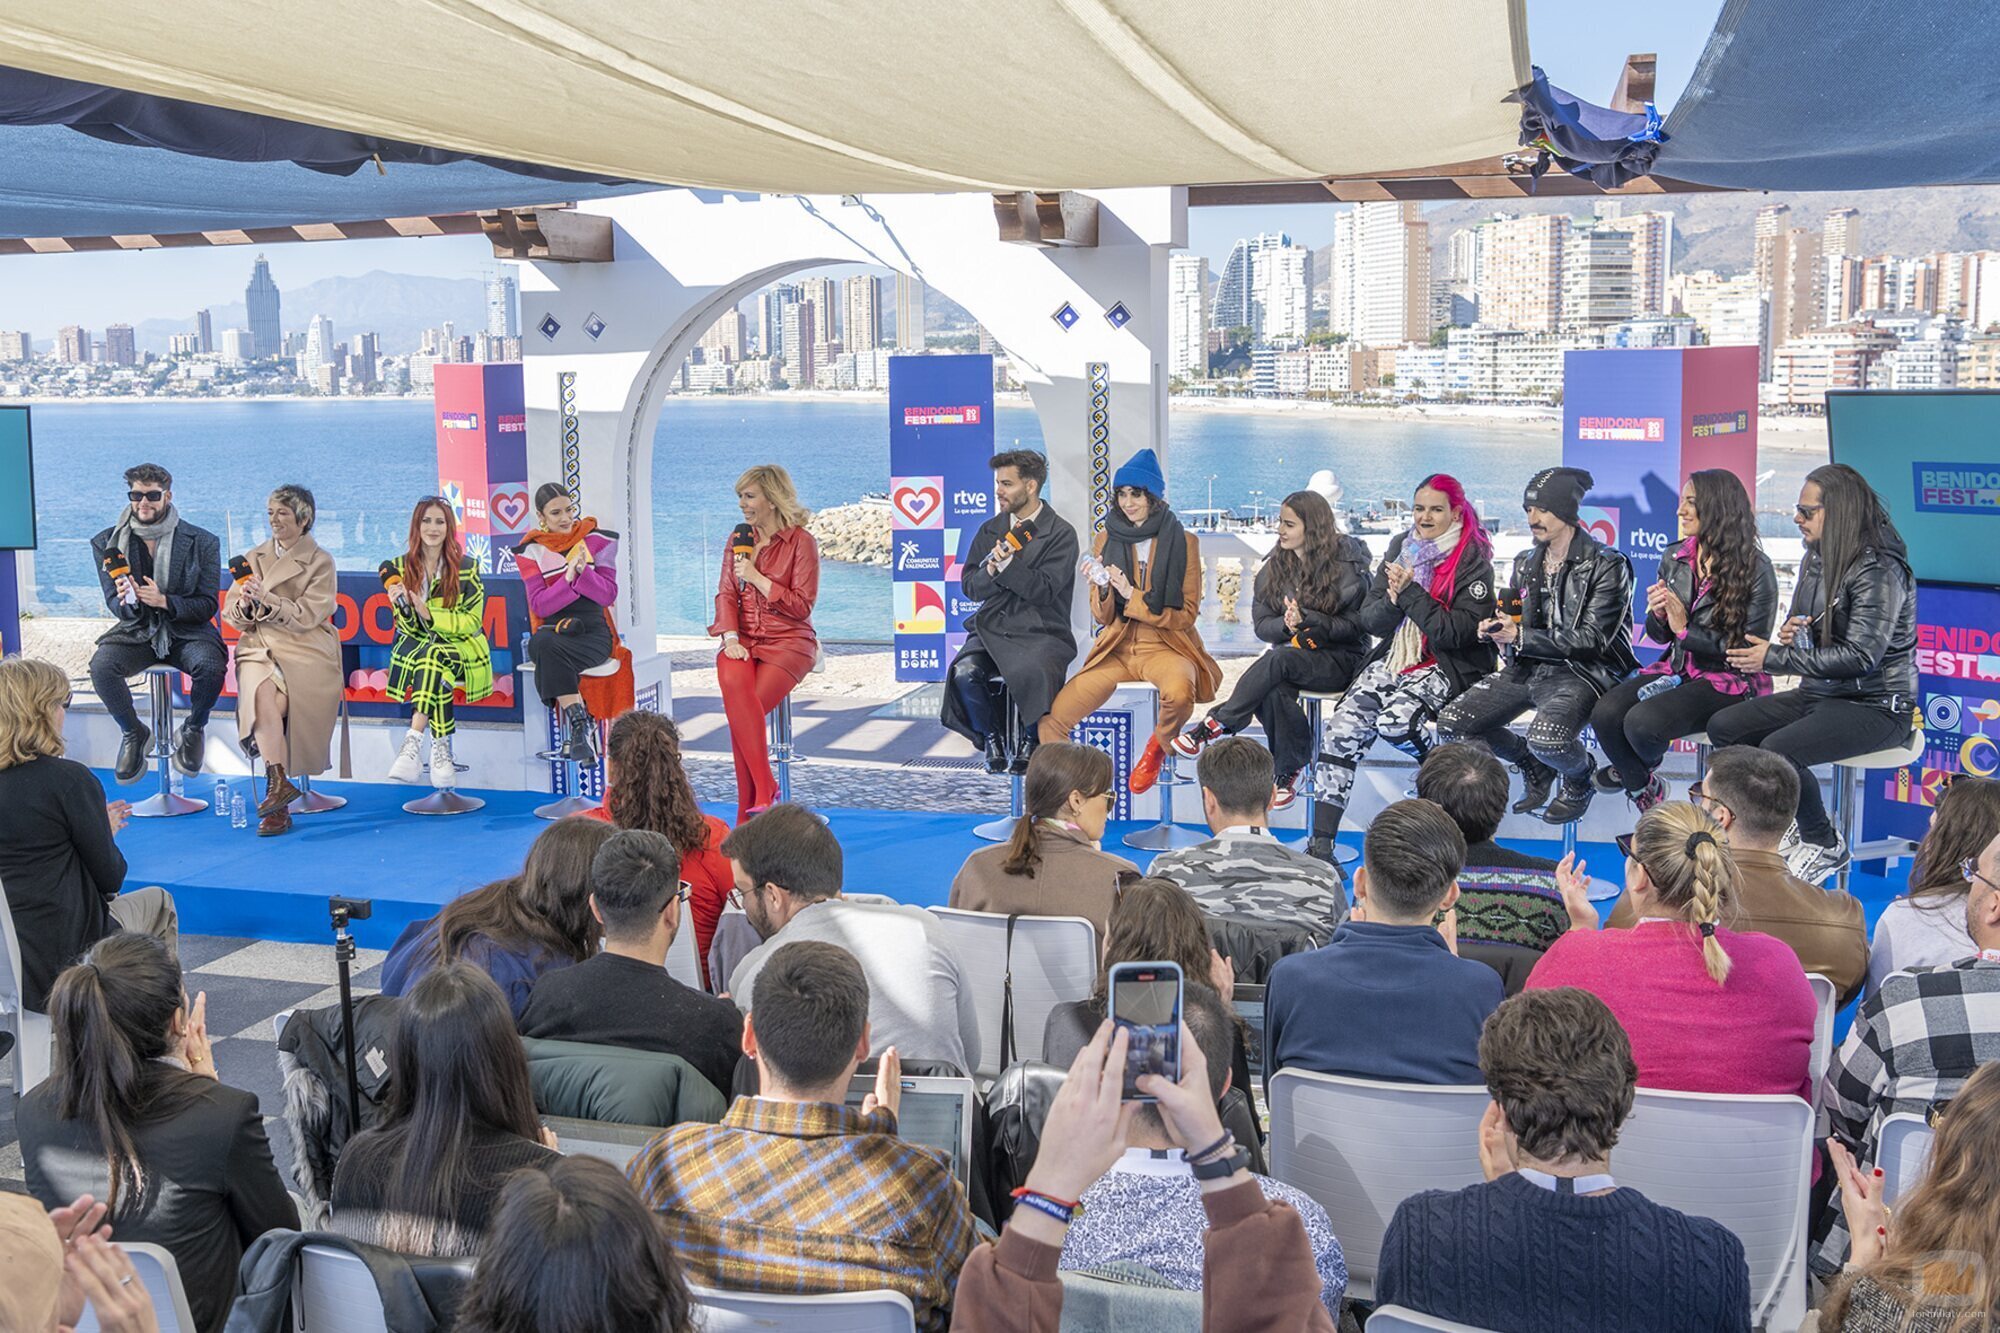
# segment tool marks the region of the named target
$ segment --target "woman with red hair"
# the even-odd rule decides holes
[[[1320,783],[1308,852],[1329,860],[1359,762],[1379,736],[1421,761],[1430,748],[1424,730],[1450,700],[1496,668],[1495,648],[1477,634],[1480,623],[1494,614],[1496,602],[1490,540],[1457,478],[1435,473],[1415,489],[1410,529],[1393,537],[1359,616],[1364,627],[1380,641],[1325,726]]]
[[[451,739],[455,729],[455,701],[461,692],[468,703],[488,697],[495,689],[490,650],[482,625],[485,594],[476,563],[464,557],[452,506],[439,496],[421,499],[413,510],[406,552],[381,566],[396,628],[386,693],[391,700],[413,704],[411,725],[388,775],[392,781],[415,782],[422,768],[422,741],[427,730],[432,734],[430,773],[433,787],[450,788],[456,784]]]

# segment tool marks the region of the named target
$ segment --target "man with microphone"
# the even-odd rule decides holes
[[[1009,693],[1022,724],[1020,752],[1011,757],[1016,771],[1023,771],[1036,741],[1036,729],[1061,687],[1077,650],[1070,618],[1079,548],[1075,530],[1041,498],[1048,474],[1046,458],[1032,449],[996,453],[991,460],[1000,512],[972,533],[961,557],[964,596],[981,604],[967,626],[968,638],[950,666],[942,706],[942,723],[983,749],[989,773],[1006,771],[1004,700]]]
[[[221,565],[218,536],[181,520],[172,502],[172,475],[162,466],[144,462],[125,471],[127,505],[114,525],[91,538],[106,603],[116,623],[100,637],[89,666],[95,692],[123,733],[114,773],[119,783],[132,783],[144,773],[152,732],[138,718],[126,678],[155,664],[170,664],[193,679],[188,714],[172,740],[173,761],[183,774],[194,775],[201,770],[205,725],[225,680],[228,656],[215,620]]]

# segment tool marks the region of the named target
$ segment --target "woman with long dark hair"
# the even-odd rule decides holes
[[[1777,613],[1778,585],[1772,563],[1760,546],[1752,502],[1739,477],[1724,468],[1692,472],[1682,491],[1677,516],[1683,542],[1661,558],[1658,577],[1647,592],[1646,636],[1667,648],[1659,659],[1605,693],[1594,708],[1590,723],[1611,766],[1597,775],[1600,788],[1624,791],[1642,813],[1667,797],[1666,787],[1656,770],[1674,739],[1703,732],[1713,714],[1735,703],[1771,693],[1769,674],[1733,670],[1725,655],[1728,649],[1769,635]]]
[[[582,673],[610,661],[618,642],[613,614],[618,593],[618,534],[599,529],[595,518],[582,516],[576,498],[559,482],[547,482],[536,490],[534,501],[539,527],[514,548],[515,563],[522,577],[529,609],[538,624],[527,645],[527,656],[535,668],[537,689],[544,705],[557,708],[565,723],[563,758],[591,766],[598,760],[596,725],[580,693]]]
[[[621,715],[611,727],[607,744],[607,790],[604,804],[587,812],[587,817],[607,822],[622,830],[644,830],[661,834],[673,844],[680,857],[680,876],[689,885],[689,906],[703,982],[709,983],[707,958],[714,932],[734,885],[729,860],[719,850],[730,829],[722,820],[702,813],[682,763],[680,734],[675,724],[662,714],[637,709]]]
[[[1302,490],[1286,496],[1279,509],[1277,546],[1258,572],[1253,589],[1253,620],[1257,636],[1273,646],[1247,668],[1226,701],[1173,739],[1175,752],[1193,758],[1210,742],[1242,730],[1254,719],[1263,726],[1273,757],[1276,810],[1291,805],[1295,778],[1311,759],[1314,741],[1298,698],[1301,691],[1338,691],[1348,688],[1371,642],[1359,618],[1368,589],[1369,552],[1358,540],[1339,531],[1330,503],[1316,491]]]
[[[490,977],[467,963],[448,963],[430,972],[406,993],[397,1011],[391,1041],[388,1115],[383,1123],[354,1137],[342,1152],[331,1189],[332,1229],[356,1239],[412,1255],[459,1257],[476,1254],[485,1238],[501,1188],[516,1170],[547,1168],[560,1160],[553,1135],[540,1126],[523,1046],[503,995]]]
[[[219,1083],[206,1026],[206,996],[188,1002],[179,965],[160,940],[124,931],[106,937],[56,980],[47,1004],[56,1042],[51,1076],[20,1099],[18,1123],[28,1189],[45,1208],[65,1207],[85,1193],[109,1206],[107,1219],[121,1242],[157,1243],[174,1255],[196,1325],[208,1333],[222,1329],[236,1290],[237,1270],[245,1247],[269,1229],[299,1227],[299,1217],[274,1164],[255,1095]]]
[[[589,906],[592,858],[616,830],[598,820],[571,819],[554,822],[532,844],[521,873],[457,897],[433,918],[412,923],[402,932],[383,964],[382,992],[398,997],[438,966],[465,960],[487,973],[502,988],[517,1019],[525,1007],[536,978],[548,971],[582,961],[597,952],[600,930]]]
[[[948,906],[971,911],[1083,917],[1091,921],[1100,938],[1105,934],[1120,874],[1138,874],[1136,865],[1098,847],[1116,797],[1114,766],[1109,756],[1096,748],[1060,741],[1039,745],[1031,757],[1024,783],[1024,811],[1009,842],[972,853],[962,866],[952,884]]]
[[[1707,730],[1714,745],[1750,744],[1779,753],[1799,769],[1798,838],[1785,852],[1792,875],[1817,883],[1847,864],[1849,848],[1828,817],[1812,768],[1907,744],[1917,709],[1916,589],[1905,546],[1879,496],[1853,467],[1832,463],[1807,474],[1794,514],[1806,547],[1788,618],[1771,642],[1754,635],[1726,652],[1729,667],[1748,676],[1763,672],[1799,676],[1798,688],[1734,704],[1711,717]]]
[[[1320,784],[1307,851],[1329,861],[1360,761],[1379,737],[1421,762],[1431,749],[1425,730],[1451,700],[1495,668],[1495,649],[1477,633],[1480,623],[1493,614],[1496,597],[1489,535],[1457,479],[1445,473],[1426,477],[1413,492],[1410,528],[1394,536],[1374,576],[1359,618],[1364,631],[1380,639],[1324,727]]]
[[[440,496],[421,499],[413,510],[405,553],[381,566],[396,629],[386,693],[391,700],[413,705],[411,724],[387,776],[395,782],[415,782],[422,768],[422,745],[426,731],[431,734],[430,776],[434,788],[452,788],[457,780],[450,739],[455,730],[455,702],[461,694],[468,703],[489,697],[494,687],[490,648],[482,627],[485,593],[476,562],[465,557],[452,505]]]
[[[560,1159],[543,1171],[520,1171],[503,1188],[493,1222],[459,1310],[457,1333],[694,1333],[693,1300],[661,1221],[616,1168],[597,1157],[573,1156]]]
[[[1884,978],[1894,972],[1924,966],[1946,966],[1979,953],[1967,929],[1966,912],[1971,884],[1964,870],[2000,832],[2000,780],[1959,776],[1940,796],[1913,861],[1906,894],[1891,901],[1875,924],[1868,966],[1868,990],[1878,990]]]

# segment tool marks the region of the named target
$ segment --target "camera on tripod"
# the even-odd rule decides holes
[[[333,896],[328,899],[333,928],[337,931],[344,929],[351,920],[368,920],[372,915],[372,900]]]

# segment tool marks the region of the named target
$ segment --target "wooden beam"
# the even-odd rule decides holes
[[[1098,201],[1078,191],[994,191],[992,199],[997,235],[1002,242],[1042,248],[1084,248],[1097,246],[1099,223]]]
[[[1647,103],[1655,100],[1657,57],[1655,53],[1637,53],[1628,55],[1610,103],[1610,109],[1635,114],[1643,114]]]
[[[497,210],[478,214],[481,228],[489,240],[497,258],[572,263],[607,263],[613,260],[613,227],[610,218],[594,214],[581,214],[567,208]]]
[[[256,244],[260,245],[335,240],[481,234],[480,219],[469,213],[410,218],[362,220],[336,223],[308,223],[283,226],[172,233],[64,237],[0,238],[0,256],[172,249]]]

